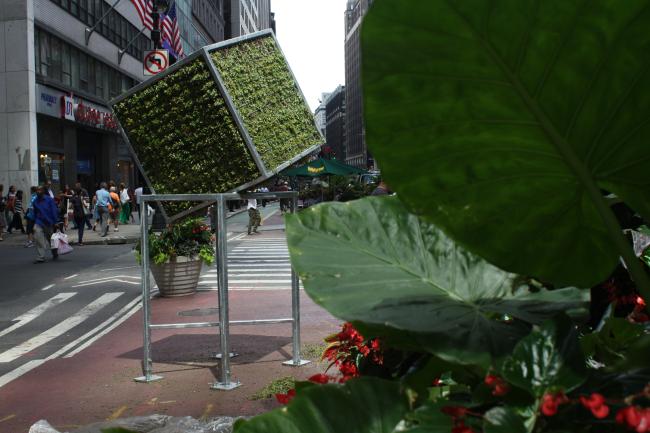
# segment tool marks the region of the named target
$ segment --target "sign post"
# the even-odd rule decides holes
[[[152,50],[148,51],[145,51],[144,61],[143,63],[144,71],[144,75],[152,76],[157,74],[165,70],[169,65],[169,56],[167,50]]]

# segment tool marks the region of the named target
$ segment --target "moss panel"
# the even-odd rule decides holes
[[[245,125],[267,169],[273,170],[285,162],[311,147],[322,143],[322,138],[315,127],[312,114],[303,99],[284,58],[272,37],[268,36],[242,42],[229,47],[219,48],[210,54],[223,79],[224,84],[242,118]]]
[[[157,193],[201,193],[224,192],[256,179],[260,174],[247,148],[203,59],[199,58],[116,104],[113,108],[123,127],[145,172]]]

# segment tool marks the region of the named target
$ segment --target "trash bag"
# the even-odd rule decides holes
[[[61,433],[55,429],[45,420],[39,420],[39,421],[32,425],[30,428],[28,433]]]

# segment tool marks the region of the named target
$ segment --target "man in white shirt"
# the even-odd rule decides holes
[[[137,211],[138,213],[139,219],[141,218],[140,211],[140,209],[141,197],[143,193],[143,189],[140,185],[140,187],[136,188],[134,193],[135,195]]]
[[[259,210],[257,208],[257,199],[248,199],[248,205],[247,205],[249,217],[248,230],[248,235],[251,235],[253,233],[258,233],[257,229],[261,222],[261,218]]]

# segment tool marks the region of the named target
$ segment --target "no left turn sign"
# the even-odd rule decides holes
[[[155,75],[161,72],[167,68],[169,64],[169,58],[167,50],[153,50],[149,51],[145,51],[144,62],[143,61],[144,69],[144,75]]]

